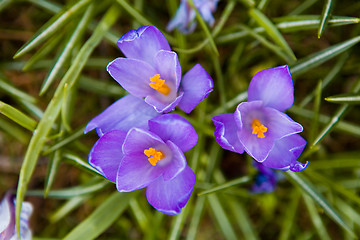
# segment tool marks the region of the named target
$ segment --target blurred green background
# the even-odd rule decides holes
[[[177,31],[169,33],[164,30],[179,5],[179,0],[146,1],[142,0],[88,0],[70,1],[30,0],[1,0],[0,5],[0,184],[0,195],[11,189],[18,194],[18,203],[25,199],[35,205],[31,223],[34,239],[355,239],[360,233],[360,108],[360,48],[359,1],[279,0],[220,0],[215,14],[215,26],[209,27],[197,16],[198,25],[194,33],[185,36]],[[87,155],[97,138],[95,131],[83,135],[84,127],[90,120],[126,93],[106,72],[106,63],[122,55],[115,43],[125,32],[143,25],[155,25],[164,33],[174,51],[178,53],[183,73],[199,62],[214,79],[214,92],[189,115],[176,111],[192,123],[199,134],[198,146],[186,153],[188,163],[196,173],[197,181],[192,196],[180,215],[168,216],[154,210],[147,202],[143,189],[130,193],[118,193],[114,185],[93,171],[87,162]],[[253,75],[260,70],[286,64],[290,65],[295,87],[295,104],[286,113],[305,127],[302,136],[309,142],[299,161],[311,163],[302,173],[285,173],[275,192],[266,194],[252,194],[249,190],[256,173],[251,164],[253,160],[245,154],[241,155],[222,150],[214,139],[211,117],[219,113],[233,112],[238,103],[246,100],[247,87]]]

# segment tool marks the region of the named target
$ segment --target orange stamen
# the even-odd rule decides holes
[[[149,86],[152,88],[165,95],[168,95],[170,93],[170,89],[163,79],[160,79],[160,74],[157,74],[150,78],[151,83],[149,83]]]
[[[261,123],[258,119],[254,119],[251,126],[252,126],[253,132],[252,130],[252,134],[257,134],[257,137],[261,138],[265,138],[265,137],[264,133],[267,132],[267,128],[263,125]]]
[[[144,154],[148,157],[148,161],[154,166],[156,166],[157,162],[164,158],[166,156],[160,151],[156,151],[154,148],[144,149]]]

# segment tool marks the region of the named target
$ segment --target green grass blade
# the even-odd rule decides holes
[[[250,240],[254,240],[259,239],[256,234],[256,232],[250,219],[247,212],[244,208],[243,204],[241,202],[236,199],[229,197],[227,197],[229,205],[241,231],[242,231],[245,238],[243,239]]]
[[[316,92],[313,110],[314,114],[312,122],[310,127],[309,140],[308,140],[310,144],[308,145],[313,146],[314,139],[318,130],[319,115],[320,109],[321,98],[322,88],[322,81],[319,81],[316,88]]]
[[[9,118],[21,126],[31,131],[33,131],[35,128],[37,124],[37,122],[23,113],[17,109],[1,101],[0,102],[0,113],[1,113]]]
[[[320,25],[318,31],[318,38],[320,38],[325,29],[332,11],[333,7],[333,1],[331,0],[326,0],[326,2],[325,2],[321,16],[321,20]]]
[[[262,27],[264,28],[267,33],[274,41],[277,44],[284,49],[284,50],[289,56],[292,60],[296,61],[296,59],[295,55],[290,47],[281,34],[277,28],[262,12],[255,8],[253,8],[249,10],[249,12],[250,16]]]
[[[325,226],[318,213],[313,201],[309,196],[305,195],[303,195],[303,198],[312,222],[313,222],[315,228],[318,234],[319,239],[324,240],[331,240],[331,239],[327,231]]]
[[[62,156],[61,151],[56,151],[52,157],[49,164],[48,163],[48,168],[47,175],[45,180],[44,189],[44,197],[46,198],[54,182],[61,160]]]
[[[349,105],[347,104],[343,104],[336,112],[333,117],[332,117],[328,123],[315,139],[312,145],[314,146],[320,142],[325,135],[330,133],[330,132],[333,128],[340,120],[345,114],[345,113],[349,107]],[[360,91],[360,78],[354,88],[353,92],[356,93]]]
[[[78,165],[90,172],[94,173],[99,176],[103,177],[104,176],[95,169],[86,161],[83,160],[83,159],[76,155],[68,152],[67,152],[65,153],[64,153],[63,157],[71,161],[73,164]]]
[[[296,190],[291,194],[291,200],[287,208],[284,212],[284,217],[282,221],[283,222],[281,230],[279,237],[279,240],[284,240],[291,239],[291,231],[296,220],[297,219],[295,219],[298,208],[300,197],[300,191]]]
[[[300,5],[295,8],[294,10],[289,13],[289,15],[295,15],[300,14],[305,11],[309,8],[318,1],[316,0],[304,0],[306,1],[302,1]]]
[[[205,202],[206,198],[197,198],[196,201],[189,226],[189,229],[186,238],[188,240],[194,240],[196,239],[196,235],[203,211],[204,210]]]
[[[293,76],[295,76],[300,75],[300,74],[316,67],[342,53],[355,45],[360,42],[360,36],[358,36],[351,39],[335,45],[310,55],[304,58],[299,60],[296,64],[290,67],[291,72]]]
[[[304,176],[300,173],[296,173],[289,171],[288,172],[284,172],[287,177],[289,178],[306,193],[327,213],[330,218],[334,220],[337,224],[350,234],[355,237],[356,236],[354,232],[353,231],[337,212],[333,208],[323,197],[318,191],[317,192],[311,184],[306,181]]]
[[[241,28],[249,33],[249,35],[258,40],[262,45],[266,47],[277,55],[284,60],[284,61],[288,63],[288,64],[293,63],[293,59],[289,56],[283,52],[283,49],[273,44],[257,33],[251,29],[243,25],[240,25],[240,29]]]
[[[219,226],[222,232],[225,239],[234,240],[232,239],[237,239],[236,234],[228,217],[225,211],[222,206],[221,202],[217,196],[213,194],[207,196],[211,209],[213,212]]]
[[[88,182],[87,184],[79,185],[78,186],[69,188],[56,190],[52,190],[48,193],[48,197],[51,198],[62,199],[66,199],[71,198],[82,195],[87,195],[101,190],[105,188],[110,182],[108,181],[99,181],[99,178],[96,177]],[[44,191],[40,190],[29,190],[27,193],[28,196],[34,196],[43,197],[44,195]]]
[[[113,6],[107,11],[92,35],[87,41],[81,49],[69,70],[61,81],[54,95],[37,127],[29,144],[20,173],[19,181],[17,190],[16,207],[16,219],[17,229],[19,229],[20,216],[21,208],[27,187],[35,167],[41,150],[48,134],[59,113],[61,105],[63,89],[64,85],[67,83],[72,86],[78,77],[86,62],[93,50],[100,42],[107,31],[116,20],[120,14],[117,7]]]
[[[46,155],[61,148],[79,138],[83,136],[84,136],[84,131],[85,127],[82,127],[77,130],[72,132],[71,134],[52,146],[43,153],[45,155]]]
[[[342,69],[349,57],[349,53],[347,52],[346,52],[341,55],[335,64],[331,69],[328,74],[324,77],[322,84],[322,90],[324,89],[332,82]],[[306,105],[312,100],[316,93],[316,89],[314,89],[314,91],[308,95],[303,99],[299,105],[300,107],[304,107]]]
[[[1,90],[12,97],[26,102],[35,103],[36,101],[36,99],[32,96],[18,89],[9,83],[5,81],[6,80],[0,78],[0,90]]]
[[[92,1],[90,0],[83,0],[78,2],[72,6],[66,11],[62,12],[55,16],[51,19],[41,28],[38,31],[31,39],[20,48],[14,56],[14,58],[18,58],[18,57],[22,56],[32,50],[39,45],[48,38],[58,31],[69,21],[76,15],[80,13],[83,9],[85,7]]]
[[[198,193],[198,196],[206,195],[207,194],[211,194],[237,185],[249,182],[251,179],[252,178],[248,176],[244,176],[230,181],[225,183],[218,186],[202,192]]]
[[[36,52],[32,57],[28,60],[27,61],[23,67],[22,71],[27,71],[31,69],[38,61],[42,59],[48,54],[55,48],[59,46],[58,45],[60,41],[63,37],[63,33],[65,32],[60,32],[60,33],[49,39],[47,43],[46,43],[38,50]]]
[[[0,116],[0,129],[4,130],[3,131],[19,141],[24,144],[28,144],[28,143],[30,139],[30,135],[26,134],[27,133],[23,131],[23,128],[21,128],[11,122],[7,121],[7,120]]]
[[[358,94],[339,94],[341,95],[337,95],[326,97],[325,100],[333,103],[346,104],[360,104],[360,95]]]
[[[128,193],[124,193],[114,192],[100,206],[88,217],[73,229],[68,235],[63,238],[65,240],[71,240],[88,239],[86,240],[94,239],[100,235],[103,232],[124,212],[128,205],[130,200],[135,197],[137,192]]]
[[[212,50],[215,55],[215,56],[219,56],[219,52],[218,51],[214,40],[212,35],[205,22],[202,18],[198,10],[195,6],[192,0],[187,1],[196,13],[196,18],[204,32],[209,42],[210,46]]]
[[[74,31],[58,59],[57,60],[53,67],[44,81],[40,91],[40,95],[43,95],[48,89],[54,81],[55,79],[58,75],[60,71],[64,66],[72,51],[75,45],[79,42],[80,38],[83,34],[87,27],[91,19],[92,14],[94,9],[94,4],[91,4],[87,9],[75,30]]]
[[[132,198],[130,201],[130,207],[135,218],[143,233],[146,234],[150,227],[150,221],[148,217],[140,206],[141,206],[136,198]]]
[[[90,196],[88,195],[82,195],[80,196],[76,196],[72,198],[71,198],[66,202],[58,209],[55,212],[50,215],[49,219],[51,223],[56,223],[78,207],[82,205],[85,201],[89,199]]]
[[[126,91],[118,84],[113,81],[111,82],[100,81],[97,79],[92,78],[85,76],[80,76],[79,83],[79,88],[96,93],[102,95],[114,97],[119,98],[125,95]]]

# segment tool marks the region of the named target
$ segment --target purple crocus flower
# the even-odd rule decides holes
[[[185,157],[183,153],[189,150],[196,145],[198,138],[195,130],[187,120],[176,114],[171,113],[160,115],[148,121],[148,127],[145,129],[136,127],[132,128],[127,132],[119,130],[115,130],[107,132],[96,142],[89,154],[89,163],[108,179],[116,183],[118,191],[123,192],[128,192],[147,187],[146,194],[149,203],[159,211],[168,214],[178,214],[186,204],[192,192],[195,181],[195,174],[187,164]]]
[[[171,111],[177,106],[185,112],[189,113],[213,90],[213,83],[212,79],[201,65],[197,64],[181,78],[181,67],[176,53],[172,51],[164,35],[155,26],[143,26],[136,30],[131,30],[120,38],[117,44],[120,49],[127,58],[118,58],[108,64],[107,69],[110,75],[125,89],[133,95],[139,98],[145,97],[145,102],[154,107],[157,112],[162,113],[166,113]]]
[[[7,193],[4,198],[0,204],[0,240],[18,240],[19,238],[17,234],[15,222],[15,198],[11,193]],[[32,239],[32,234],[29,228],[29,224],[28,222],[33,209],[31,204],[27,202],[23,202],[20,215],[20,234],[22,240],[28,240]]]
[[[252,185],[251,190],[254,193],[269,193],[274,191],[276,187],[278,179],[278,174],[273,170],[267,167],[260,163],[256,162],[255,161],[253,165],[258,171],[258,172],[255,177],[255,183]]]
[[[218,115],[213,117],[213,121],[216,127],[215,134],[215,139],[224,149],[240,153],[246,152],[257,161],[268,167],[283,170],[290,170],[296,172],[301,171],[308,165],[300,163],[296,160],[304,149],[306,142],[301,136],[297,134],[303,130],[302,126],[294,121],[282,111],[286,110],[292,106],[294,101],[294,88],[288,65],[263,70],[257,73],[253,78],[250,83],[248,91],[248,101],[239,104],[234,114],[229,113]]]
[[[147,121],[160,114],[154,110],[154,108],[147,104],[141,99],[133,96],[129,94],[125,96],[118,100],[107,108],[100,114],[91,120],[87,125],[85,129],[85,134],[95,128],[99,137],[103,136],[105,133],[114,130],[121,130],[127,132],[130,128],[135,127],[143,127],[147,128],[148,122]]]
[[[196,20],[195,22],[196,13],[194,9],[189,4],[188,0],[181,0],[180,5],[174,17],[169,23],[167,27],[167,31],[171,31],[176,27],[181,33],[187,34],[193,32],[196,26]],[[201,16],[204,20],[206,22],[212,27],[214,23],[214,19],[212,13],[216,10],[217,6],[218,0],[193,0],[194,6],[199,12]]]

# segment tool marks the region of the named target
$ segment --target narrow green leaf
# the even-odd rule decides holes
[[[322,89],[322,81],[319,81],[316,88],[316,93],[313,111],[314,112],[314,116],[311,124],[309,138],[310,146],[313,146],[314,139],[316,134],[318,130],[318,126],[320,110],[320,106]]]
[[[349,57],[349,53],[348,51],[342,54],[341,54],[335,64],[324,78],[322,82],[322,91],[332,82],[342,69]],[[303,107],[309,103],[315,95],[316,94],[316,90],[315,88],[313,92],[312,92],[303,99],[299,105],[301,107]]]
[[[257,23],[258,24],[264,28],[267,33],[274,41],[276,43],[281,47],[282,47],[292,60],[296,61],[296,59],[295,55],[288,44],[283,37],[277,28],[262,12],[255,8],[253,8],[249,10],[249,14]]]
[[[51,189],[53,183],[55,179],[61,159],[62,156],[61,151],[56,151],[50,160],[50,162],[48,165],[47,175],[45,180],[44,193],[44,197],[46,198],[48,194]]]
[[[334,220],[337,224],[354,237],[356,236],[352,229],[350,228],[346,222],[344,222],[340,215],[333,208],[323,197],[319,192],[315,190],[313,186],[309,183],[301,173],[296,173],[289,171],[283,173],[288,177],[306,193],[327,213],[330,218]]]
[[[7,94],[13,97],[13,98],[21,100],[27,102],[35,103],[36,101],[36,99],[32,96],[27,93],[20,90],[15,87],[9,83],[8,83],[3,79],[0,78],[0,90],[4,91]]]
[[[254,240],[259,239],[254,228],[249,216],[246,210],[241,202],[229,196],[226,197],[226,198],[229,205],[231,209],[232,214],[233,214],[237,222],[239,227],[243,233],[244,236],[246,240]]]
[[[207,196],[211,209],[214,213],[215,217],[225,239],[237,239],[236,234],[228,217],[222,206],[221,202],[217,196],[218,195],[213,194]]]
[[[91,4],[87,9],[78,25],[77,26],[59,57],[51,70],[45,79],[42,86],[40,91],[40,95],[43,95],[48,89],[54,81],[55,79],[58,75],[60,71],[64,66],[72,51],[75,45],[79,42],[80,38],[83,34],[87,27],[91,19],[92,14],[94,9],[94,4]]]
[[[37,122],[23,113],[17,109],[1,101],[0,102],[0,112],[21,126],[31,131],[33,131],[35,128],[37,124]]]
[[[69,8],[67,11],[61,12],[52,18],[37,31],[31,39],[20,48],[14,56],[14,58],[18,58],[18,57],[22,56],[32,50],[63,27],[63,26],[75,16],[81,12],[83,8],[87,6],[92,0],[81,0]]]
[[[343,121],[338,122],[334,127],[336,129],[347,133],[354,136],[360,137],[360,126],[341,120]],[[312,119],[314,115],[314,112],[310,110],[305,109],[295,105],[293,105],[288,111],[294,114],[310,119]],[[331,121],[331,117],[328,116],[320,113],[319,118],[319,122],[323,124],[327,124]]]
[[[91,36],[83,46],[79,52],[76,58],[64,77],[61,81],[53,97],[44,113],[43,117],[40,121],[30,141],[23,163],[20,173],[17,191],[16,206],[16,226],[19,231],[20,216],[21,208],[27,187],[38,159],[41,150],[45,142],[47,136],[60,111],[63,92],[63,88],[66,83],[70,86],[72,86],[79,76],[87,60],[94,49],[100,42],[107,31],[116,20],[120,14],[116,6],[112,6],[105,14],[105,15],[100,22]]]
[[[341,95],[336,95],[328,97],[325,98],[325,100],[333,103],[348,104],[359,104],[360,102],[360,95],[358,94],[339,94]]]
[[[291,72],[293,76],[295,76],[300,75],[300,74],[316,67],[342,53],[350,48],[356,44],[360,42],[360,36],[358,36],[351,39],[335,45],[310,55],[304,58],[299,60],[296,64],[290,67]]]
[[[48,54],[55,48],[59,46],[58,45],[60,41],[63,37],[63,33],[65,32],[59,32],[61,33],[57,34],[48,40],[48,42],[43,45],[39,50],[37,50],[35,54],[31,56],[32,57],[28,60],[27,61],[23,67],[22,71],[27,71],[31,69],[33,66],[35,64],[40,60],[42,59]]]
[[[210,44],[211,49],[212,49],[215,56],[219,56],[219,52],[218,51],[214,40],[212,35],[205,22],[202,18],[198,10],[195,6],[192,0],[187,1],[196,13],[196,18],[204,32]]]
[[[119,98],[125,95],[126,91],[118,84],[117,84],[113,81],[110,82],[100,81],[97,79],[92,78],[85,76],[80,76],[79,83],[79,87],[88,91],[94,92],[101,95],[110,96]]]
[[[300,197],[300,191],[296,190],[290,195],[291,199],[291,200],[287,208],[284,212],[284,217],[282,221],[282,226],[279,238],[279,240],[284,240],[291,239],[291,231],[295,223],[296,219],[295,219],[298,208]]]
[[[204,210],[205,202],[206,198],[197,198],[190,222],[189,227],[189,229],[186,238],[188,240],[194,240],[196,239],[196,235],[203,211]]]
[[[50,215],[49,219],[51,223],[55,223],[62,219],[72,211],[76,209],[77,207],[81,206],[84,202],[90,198],[90,196],[88,195],[83,195],[79,196],[76,196],[72,198],[71,198],[66,202],[58,209],[53,213]]]
[[[281,58],[286,62],[290,64],[291,62],[292,64],[293,60],[290,56],[286,55],[283,51],[283,49],[278,46],[273,44],[257,33],[250,28],[247,27],[243,25],[240,25],[240,28],[244,29],[244,31],[248,31],[250,36],[251,36],[258,40],[262,45],[266,47],[277,55]]]
[[[83,168],[89,171],[90,172],[95,173],[95,174],[100,176],[102,177],[104,176],[89,164],[81,158],[78,156],[74,154],[67,152],[65,153],[64,153],[63,157],[69,160],[70,160],[77,165],[79,165]]]
[[[94,239],[100,235],[103,232],[124,212],[128,205],[130,200],[136,196],[137,192],[125,193],[113,192],[108,199],[104,202],[88,217],[73,229],[68,235],[63,238],[65,240],[72,240],[85,239],[89,240]]]
[[[330,133],[330,132],[336,124],[340,121],[341,117],[344,117],[345,113],[349,107],[349,105],[348,104],[344,104],[342,105],[341,105],[334,115],[323,129],[315,139],[312,145],[314,146],[320,142],[325,135]],[[353,93],[356,93],[360,91],[360,79],[359,77],[358,81],[354,87]]]
[[[198,196],[200,196],[217,192],[217,191],[221,191],[230,187],[237,186],[235,185],[246,183],[250,181],[251,179],[252,178],[248,176],[244,176],[230,181],[213,188],[202,192],[198,193]]]
[[[132,198],[130,201],[130,207],[135,218],[143,233],[146,234],[149,229],[150,227],[151,229],[150,222],[150,221],[146,214],[144,213],[143,209],[136,198]]]
[[[326,185],[331,189],[337,192],[345,197],[350,200],[360,205],[360,197],[355,193],[350,190],[347,189],[343,186],[335,181],[332,181],[332,179],[317,172],[313,171],[309,171],[307,172],[308,176],[315,180],[315,181],[320,182]]]
[[[96,177],[90,181],[86,184],[82,185],[77,185],[79,186],[69,188],[56,190],[52,190],[48,193],[48,197],[51,198],[62,199],[66,199],[71,198],[82,195],[87,195],[103,189],[111,182],[107,181],[99,181],[99,178]],[[28,196],[34,196],[43,197],[44,195],[44,191],[42,190],[29,190],[27,193]]]
[[[172,225],[170,229],[171,229],[170,235],[168,239],[170,240],[174,240],[179,239],[180,233],[181,235],[181,230],[183,229],[184,221],[186,217],[189,206],[189,202],[184,209],[183,208],[182,212],[175,217]]]
[[[332,11],[333,7],[333,1],[331,0],[326,0],[326,1],[323,8],[321,16],[321,20],[320,25],[318,31],[318,38],[320,38],[325,29]]]
[[[318,15],[301,15],[297,16],[288,16],[284,17],[274,18],[274,22],[277,22],[276,27],[283,32],[294,32],[298,31],[314,29],[318,28],[320,21]],[[248,32],[244,31],[237,31],[239,32],[234,32],[217,37],[215,40],[218,44],[228,43],[229,42],[238,40],[244,37],[248,36]],[[351,24],[355,24],[360,22],[360,18],[337,16],[335,16],[329,20],[329,26],[333,27]],[[262,26],[254,29],[255,33],[262,33],[266,31]]]
[[[0,116],[0,130],[1,128],[3,132],[8,134],[19,141],[24,144],[28,144],[28,143],[30,139],[30,135],[26,134],[27,133],[23,131],[23,128],[19,127],[11,122],[7,121],[7,120]]]
[[[316,230],[318,234],[319,239],[326,240],[331,240],[331,239],[328,233],[324,224],[319,215],[312,199],[307,195],[303,195],[303,198],[305,202],[305,204],[310,215],[310,218],[315,227]]]
[[[43,153],[45,155],[46,155],[56,150],[57,150],[66,145],[83,136],[84,136],[84,131],[85,127],[82,127],[77,130],[72,132],[71,134],[52,146]]]
[[[302,1],[300,5],[297,6],[294,10],[289,13],[289,15],[293,15],[302,14],[300,13],[304,12],[314,4],[318,1],[316,0],[304,0],[306,1]]]

